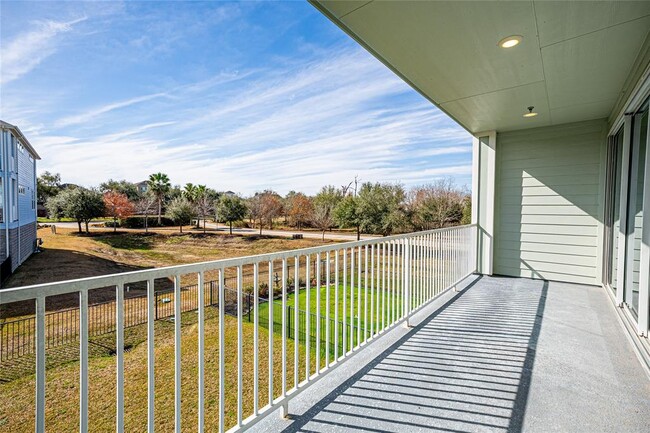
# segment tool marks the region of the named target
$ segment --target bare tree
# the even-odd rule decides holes
[[[144,223],[145,232],[148,232],[148,215],[155,213],[155,205],[158,201],[157,197],[149,194],[145,194],[141,199],[135,202],[135,212],[140,215],[144,215],[145,218]]]
[[[312,224],[322,232],[322,240],[324,241],[325,232],[329,229],[334,225],[333,209],[323,206],[317,206],[314,210],[312,218]]]
[[[261,194],[262,210],[262,215],[263,219],[267,221],[269,226],[269,230],[273,228],[273,219],[278,217],[282,215],[283,209],[283,205],[281,197],[276,193],[272,191],[266,191]]]
[[[207,218],[211,215],[215,205],[215,202],[207,194],[203,194],[196,199],[195,205],[198,217],[199,220],[203,220],[203,232],[206,233],[206,222]]]

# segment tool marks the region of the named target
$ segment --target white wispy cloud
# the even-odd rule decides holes
[[[239,72],[246,80],[210,80],[182,85],[156,93],[96,107],[58,122],[57,126],[79,131],[77,139],[71,139],[71,134],[53,137],[46,134],[31,139],[43,156],[42,168],[58,171],[70,182],[95,185],[108,178],[144,179],[152,171],[168,172],[174,183],[205,183],[212,187],[249,193],[266,188],[273,188],[283,193],[296,188],[312,194],[325,184],[344,184],[357,175],[364,181],[400,182],[408,185],[431,182],[435,178],[452,175],[465,182],[471,172],[469,135],[434,107],[422,102],[416,95],[395,106],[386,106],[386,98],[408,96],[413,90],[358,48],[273,71]],[[129,117],[125,117],[120,109],[130,107]],[[97,127],[97,123],[111,126],[113,130]],[[102,115],[102,122],[90,122]]]
[[[86,20],[86,16],[70,21],[52,21],[52,20],[37,22],[34,29],[17,35],[11,40],[3,44],[0,79],[0,84],[6,84],[21,77],[29,72],[57,50],[57,36],[71,31],[75,25]]]
[[[165,171],[176,185],[191,182],[247,194],[270,187],[281,193],[296,189],[312,194],[325,184],[346,185],[356,174],[364,181],[402,182],[407,186],[429,182],[443,176],[455,176],[460,183],[467,183],[471,172],[471,140],[469,134],[417,94],[385,67],[356,45],[344,43],[301,52],[300,56],[275,56],[261,63],[227,64],[218,67],[184,71],[189,74],[174,75],[177,70],[164,70],[145,83],[129,83],[128,92],[100,102],[89,103],[75,97],[73,85],[50,93],[24,86],[3,93],[2,109],[8,113],[7,119],[19,124],[42,157],[38,170],[60,172],[65,182],[95,186],[108,178],[140,181],[153,172]],[[42,23],[31,33],[18,34],[9,44],[11,63],[20,63],[33,56],[34,62],[11,80],[27,73],[46,57],[55,54],[60,35],[71,31],[79,20],[48,25]],[[157,37],[156,27],[141,34],[134,31],[126,40],[133,41],[146,36],[139,44],[165,42],[165,37]],[[137,57],[144,49],[137,43],[126,43],[133,51],[118,64],[138,66]],[[179,45],[183,43],[182,25],[164,21],[164,31],[173,32]],[[29,49],[24,53],[16,45],[21,38]],[[166,52],[172,52],[175,46],[167,45]],[[156,14],[155,26],[162,22]],[[3,46],[3,72],[6,60]],[[132,19],[127,15],[120,15],[121,19]],[[191,27],[196,20],[187,19]],[[121,44],[119,50],[130,49]]]
[[[122,101],[114,102],[104,105],[86,110],[79,114],[65,117],[55,122],[54,125],[59,128],[86,123],[103,114],[116,110],[127,107],[157,98],[167,96],[167,93],[155,93],[153,94],[145,95],[127,99]]]

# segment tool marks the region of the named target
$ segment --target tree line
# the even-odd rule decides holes
[[[240,223],[258,227],[261,235],[264,228],[272,229],[279,220],[296,229],[312,228],[320,230],[324,238],[326,232],[335,228],[354,229],[359,240],[361,233],[385,235],[438,228],[469,223],[471,218],[471,201],[468,192],[455,184],[451,177],[408,189],[399,184],[366,182],[359,184],[356,180],[344,187],[324,186],[313,197],[293,190],[283,197],[270,189],[245,197],[229,192],[220,192],[205,186],[190,183],[172,186],[169,177],[163,173],[150,174],[144,188],[124,180],[109,180],[94,188],[62,184],[60,175],[46,172],[38,178],[38,201],[44,205],[50,218],[57,219],[65,217],[77,221],[80,233],[83,225],[88,232],[88,224],[93,218],[110,217],[115,230],[119,225],[131,225],[136,217],[146,231],[152,225],[160,226],[168,222],[178,225],[182,233],[183,226],[195,221],[198,228],[206,229],[206,221],[212,220],[228,224],[231,235],[234,224]]]

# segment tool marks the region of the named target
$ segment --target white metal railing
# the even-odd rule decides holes
[[[206,425],[205,380],[205,346],[206,322],[205,290],[198,290],[198,350],[197,401],[181,400],[181,342],[182,283],[193,280],[201,289],[209,273],[218,275],[218,392],[218,432],[245,430],[278,407],[286,414],[290,400],[375,338],[401,323],[408,321],[412,314],[476,270],[476,226],[470,225],[304,249],[147,270],[10,289],[0,291],[0,305],[21,301],[35,301],[36,333],[35,431],[44,432],[46,424],[46,340],[45,297],[71,293],[79,294],[79,347],[79,427],[81,432],[89,431],[88,418],[88,294],[93,289],[116,290],[115,331],[116,348],[124,347],[124,288],[131,283],[147,282],[147,431],[154,432],[154,398],[157,392],[170,392],[171,388],[155,389],[154,291],[162,279],[173,280],[174,326],[174,424],[176,433],[181,431],[182,404],[198,404],[198,431],[215,430],[217,425]],[[116,349],[116,432],[125,430],[124,351]],[[226,340],[226,308],[236,308],[236,363],[227,364],[225,347],[234,343]],[[244,273],[252,276],[252,289],[254,297],[252,320],[245,323],[242,298],[244,291]],[[245,388],[243,362],[253,357],[252,402],[243,400]],[[224,280],[228,276],[235,276],[237,300],[228,302]],[[274,285],[278,287],[277,301],[269,302],[262,308],[260,292],[266,286],[271,298]],[[244,351],[244,326],[253,328],[252,353]],[[227,371],[236,371],[236,390],[225,387]],[[226,394],[236,396],[236,410],[226,410]],[[279,355],[280,377],[273,377]],[[260,344],[264,341],[269,353],[261,353]],[[262,384],[269,391],[261,396]],[[48,396],[56,403],[57,395]]]

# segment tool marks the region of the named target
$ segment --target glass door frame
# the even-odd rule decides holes
[[[605,200],[603,255],[603,285],[612,291],[612,281],[616,278],[615,304],[624,310],[628,319],[635,323],[640,336],[648,337],[650,321],[650,121],[647,127],[645,155],[634,155],[639,150],[639,145],[633,146],[631,141],[640,136],[638,126],[641,113],[650,108],[648,98],[631,112],[625,114],[622,125],[608,136],[606,169]],[[643,211],[640,264],[638,314],[633,311],[628,304],[633,280],[634,231],[628,226],[635,221],[630,218],[628,210],[636,208],[636,194],[638,166],[633,163],[645,160],[643,191]],[[616,201],[614,194],[620,194],[618,250],[616,275],[612,275],[611,262],[614,253],[613,242],[613,228],[612,207]],[[612,176],[617,172],[615,152],[616,137],[622,130],[623,140],[617,144],[622,147],[622,163],[620,169],[620,190],[615,192]]]
[[[635,226],[636,220],[636,211],[639,206],[643,213],[641,239],[643,239],[643,232],[648,230],[647,218],[648,204],[641,195],[642,203],[638,204],[639,192],[639,168],[644,167],[643,181],[641,194],[648,191],[645,182],[650,174],[647,162],[649,136],[647,131],[650,124],[646,119],[645,143],[639,142],[643,132],[641,128],[643,115],[648,116],[648,100],[635,112],[631,115],[632,125],[632,133],[630,137],[629,183],[626,200],[627,204],[626,219],[627,217],[625,277],[625,289],[624,300],[626,308],[632,316],[640,321],[641,313],[644,309],[642,299],[648,295],[643,296],[641,272],[641,265],[639,270],[638,297],[635,310],[633,306],[634,274],[634,263],[636,236]],[[645,145],[645,150],[642,154],[639,149]],[[643,241],[639,250],[643,249]]]

